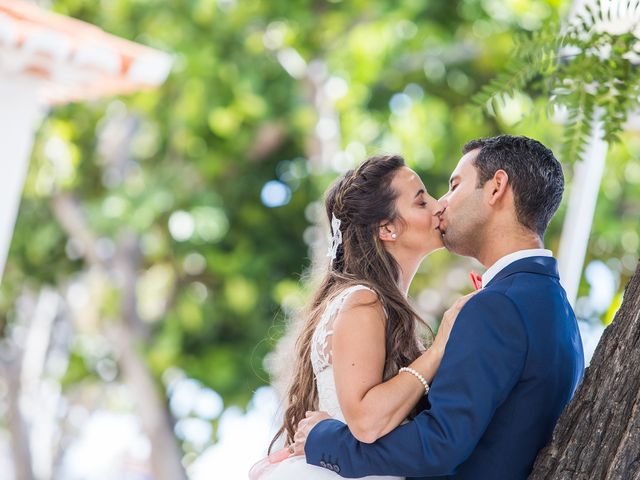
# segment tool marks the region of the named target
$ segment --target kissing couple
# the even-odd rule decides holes
[[[544,233],[562,198],[564,183],[562,168],[550,149],[528,137],[503,135],[469,142],[450,178],[449,191],[438,201],[431,196],[419,176],[397,155],[372,157],[337,180],[326,192],[325,204],[333,235],[328,269],[309,306],[296,345],[296,361],[287,394],[283,425],[276,436],[286,435],[283,460],[275,464],[272,455],[252,469],[251,477],[263,480],[335,480],[340,477],[376,479],[429,478],[469,480],[526,480],[539,450],[550,440],[555,424],[583,376],[584,356],[576,319],[559,280],[557,262],[543,244]],[[408,289],[421,262],[428,254],[444,246],[454,254],[476,258],[486,269],[476,292],[461,298],[445,313],[435,338],[426,349],[417,337],[417,323],[424,323],[407,300]]]

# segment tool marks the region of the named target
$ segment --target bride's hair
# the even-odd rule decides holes
[[[296,343],[295,363],[287,392],[283,424],[271,443],[269,451],[280,436],[286,433],[286,444],[292,443],[297,423],[305,417],[305,411],[318,410],[318,393],[311,361],[311,346],[313,334],[328,302],[340,291],[352,285],[360,284],[368,286],[376,292],[387,313],[385,340],[385,359],[383,379],[386,380],[397,374],[400,368],[413,362],[421,353],[416,327],[418,323],[424,325],[433,338],[433,333],[408,302],[399,287],[400,267],[394,258],[384,247],[378,235],[381,222],[403,221],[396,209],[396,200],[399,194],[391,185],[394,176],[405,163],[401,156],[373,156],[354,170],[349,171],[333,183],[325,194],[325,205],[327,217],[331,224],[332,214],[341,221],[342,241],[319,286],[303,314],[304,322]]]

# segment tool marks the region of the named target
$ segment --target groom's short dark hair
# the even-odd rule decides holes
[[[473,163],[478,172],[478,189],[495,175],[496,171],[502,169],[508,174],[510,183],[514,193],[516,214],[520,223],[538,234],[542,239],[551,219],[560,205],[564,189],[564,178],[562,168],[552,151],[536,140],[523,136],[500,135],[500,136],[472,140],[464,145],[463,154],[480,149]]]

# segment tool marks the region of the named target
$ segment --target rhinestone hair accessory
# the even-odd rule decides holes
[[[330,239],[327,256],[334,260],[337,255],[337,250],[339,246],[342,242],[342,233],[340,229],[341,221],[332,212],[332,219],[331,224],[332,236]]]

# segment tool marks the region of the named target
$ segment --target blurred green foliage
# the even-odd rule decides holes
[[[489,121],[468,107],[471,97],[500,70],[510,54],[514,35],[562,18],[568,5],[557,0],[363,1],[108,0],[63,0],[53,3],[53,10],[95,24],[113,34],[175,54],[173,72],[162,88],[129,96],[53,108],[39,131],[0,296],[0,309],[4,327],[15,317],[15,299],[22,288],[51,284],[62,290],[87,272],[86,264],[52,214],[52,196],[70,191],[78,200],[107,262],[115,261],[110,252],[125,232],[134,232],[142,251],[136,286],[137,312],[151,334],[140,343],[157,378],[172,365],[221,393],[227,404],[246,405],[254,389],[269,381],[261,362],[282,333],[287,302],[298,303],[305,293],[298,280],[309,263],[313,218],[307,206],[318,200],[337,171],[377,152],[400,152],[421,175],[434,196],[446,192],[449,174],[460,156],[460,148],[468,139],[505,132],[532,136],[554,148],[559,147],[563,129],[543,117],[529,115],[537,101],[520,92]],[[631,131],[611,150],[599,200],[587,261],[599,257],[621,272],[621,289],[635,266],[639,242],[637,223],[640,213],[640,136]],[[460,260],[443,251],[426,259],[411,291],[417,295],[425,288],[445,292],[430,309],[435,320],[448,305],[450,290],[471,288],[463,282],[446,287],[450,272]],[[338,124],[337,149],[329,160],[319,161],[316,145],[320,134],[318,96],[324,96]],[[288,203],[270,209],[260,198],[266,183],[275,179],[287,186],[291,195]],[[71,384],[96,375],[81,349],[75,349],[66,379]],[[134,121],[133,138],[121,155],[105,129],[125,126]],[[104,292],[99,296],[103,317],[119,316],[119,302]],[[546,235],[549,248],[557,249],[563,209]],[[312,84],[308,72],[319,68],[320,86]],[[119,155],[127,157],[115,166],[111,162]],[[572,170],[565,164],[569,183]]]

